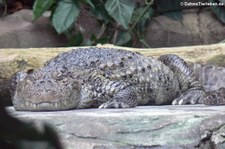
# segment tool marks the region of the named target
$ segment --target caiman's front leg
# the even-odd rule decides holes
[[[120,90],[116,93],[113,96],[110,100],[106,102],[99,106],[99,108],[128,108],[135,107],[137,104],[137,96],[133,88],[134,87],[129,86],[127,87],[123,88],[125,89]]]
[[[161,61],[171,69],[178,77],[178,78],[180,85],[181,93],[180,97],[176,98],[172,103],[174,105],[193,104],[202,103],[203,100],[206,96],[203,86],[201,85],[194,75],[192,71],[184,60],[176,55],[168,54],[170,55],[163,55],[159,57],[160,62]]]

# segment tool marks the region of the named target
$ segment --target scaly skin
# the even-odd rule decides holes
[[[135,107],[136,105],[165,104],[187,104],[189,103],[194,104],[202,100],[205,96],[203,89],[194,76],[191,71],[183,60],[177,56],[173,55],[169,55],[161,56],[158,60],[151,57],[146,57],[138,53],[128,51],[109,48],[87,48],[74,50],[69,52],[63,53],[49,61],[43,68],[27,73],[24,78],[24,72],[14,76],[12,80],[14,87],[12,94],[13,104],[16,110],[29,110],[33,111],[50,110],[62,110],[78,108],[88,108],[92,107],[107,108],[124,108]]]

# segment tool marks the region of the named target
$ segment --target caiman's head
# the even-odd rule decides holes
[[[37,71],[19,72],[13,76],[11,86],[12,90],[11,92],[13,104],[16,110],[40,111],[57,110],[64,110],[69,109],[76,108],[79,102],[80,94],[80,88],[78,84],[72,79],[72,75],[66,70],[61,68],[58,68],[53,70],[43,69],[35,70]]]

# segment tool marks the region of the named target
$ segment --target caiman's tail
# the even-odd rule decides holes
[[[160,62],[161,61],[171,69],[174,73],[178,74],[178,78],[181,84],[181,89],[184,91],[189,90],[192,92],[190,97],[193,99],[196,97],[194,96],[201,97],[196,99],[199,99],[197,100],[192,100],[197,102],[193,102],[207,105],[225,105],[225,68],[223,67],[219,67],[211,65],[205,65],[207,66],[196,64],[194,64],[193,69],[190,68],[183,59],[175,55],[170,54],[168,55],[163,55],[159,57]],[[181,99],[183,102],[184,100],[188,101],[187,98],[180,97],[182,98],[177,98],[177,100],[179,105]],[[195,90],[193,94],[192,90]],[[178,104],[174,102],[173,102],[173,103]]]

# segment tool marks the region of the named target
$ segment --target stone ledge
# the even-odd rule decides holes
[[[39,128],[45,123],[51,124],[59,134],[63,144],[65,145],[65,149],[88,149],[97,148],[101,149],[116,148],[126,149],[131,148],[186,148],[225,148],[225,106],[212,106],[196,105],[174,106],[141,106],[136,108],[124,109],[88,109],[52,112],[20,112],[16,111],[11,107],[7,108],[7,111],[13,116],[25,121],[34,121],[35,126]]]

